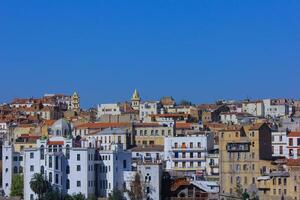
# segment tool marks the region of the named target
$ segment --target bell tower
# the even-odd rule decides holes
[[[135,110],[139,110],[140,103],[141,99],[137,90],[138,89],[135,89],[131,99],[131,107]]]
[[[73,94],[71,99],[72,109],[75,110],[79,110],[80,108],[80,98],[78,94],[76,93],[78,92],[74,92],[74,94]]]

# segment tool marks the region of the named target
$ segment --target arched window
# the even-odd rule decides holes
[[[40,150],[40,159],[43,160],[44,160],[44,145],[41,145]]]
[[[13,170],[13,171],[16,175],[18,172],[18,167],[16,165]]]
[[[40,169],[40,173],[43,174],[44,174],[44,166],[41,166]]]

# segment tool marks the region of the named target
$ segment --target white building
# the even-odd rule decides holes
[[[257,118],[248,113],[241,113],[233,112],[235,113],[230,112],[228,113],[222,113],[220,114],[221,120],[222,123],[229,124],[243,124],[250,123],[256,119]]]
[[[165,138],[164,153],[166,164],[166,170],[193,171],[200,171],[204,172],[206,169],[206,159],[208,151],[212,150],[214,145],[214,140],[212,132],[207,132],[204,134],[194,135],[190,135],[183,137],[171,137]]]
[[[71,131],[70,127],[65,120],[62,119],[55,122],[51,129],[52,137],[49,139],[37,140],[37,148],[24,149],[24,161],[18,164],[24,168],[24,199],[29,200],[36,199],[37,195],[31,190],[29,182],[35,173],[42,173],[52,186],[62,192],[62,194],[74,194],[81,193],[87,197],[103,197],[107,198],[114,188],[121,189],[124,181],[123,171],[131,170],[131,153],[123,151],[122,145],[113,145],[110,150],[100,151],[95,147],[89,147],[89,141],[83,141],[79,144],[72,139]],[[9,196],[12,173],[11,172],[14,166],[18,166],[12,159],[14,154],[12,145],[7,144],[3,147],[4,155],[8,157],[3,163],[4,174],[3,181],[7,187],[4,194]]]
[[[272,156],[275,157],[289,157],[288,152],[287,144],[288,144],[287,132],[283,131],[284,132],[272,132]]]
[[[139,164],[136,171],[133,171],[125,172],[125,185],[127,190],[131,190],[131,184],[135,177],[137,173],[139,174],[141,183],[142,183],[143,191],[145,192],[144,197],[145,198],[141,200],[158,200],[162,199],[161,195],[162,179],[162,165],[160,164],[149,163],[145,164]],[[126,193],[125,196],[127,196]]]
[[[289,115],[290,109],[289,111],[289,106],[286,104],[276,104],[270,99],[265,99],[263,100],[265,113],[266,118],[267,116],[275,118],[276,117],[280,117],[284,116]]]
[[[102,117],[100,116],[107,115],[120,115],[121,113],[121,109],[119,104],[117,103],[112,103],[110,104],[101,104],[97,106],[97,117],[100,118]]]
[[[250,114],[254,116],[261,117],[265,116],[264,109],[264,105],[263,101],[246,101],[248,102],[243,102],[242,105],[242,111]]]
[[[288,136],[288,144],[287,149],[288,147],[288,152],[289,158],[293,159],[297,159],[300,158],[300,132],[289,132],[287,138]]]
[[[144,101],[146,102],[141,102],[140,105],[139,114],[141,122],[142,121],[144,120],[146,116],[150,115],[154,115],[159,114],[161,106],[159,101]]]
[[[130,147],[131,135],[127,130],[119,128],[107,128],[94,134],[89,134],[84,136],[91,144],[93,143],[97,143],[96,147],[101,148],[101,150],[110,150],[112,145],[117,144],[122,144],[124,150],[125,150]]]
[[[152,163],[162,163],[162,162],[164,158],[164,146],[160,145],[153,145],[149,146],[138,146],[131,149],[130,150],[132,153],[132,162],[143,163],[149,162]]]

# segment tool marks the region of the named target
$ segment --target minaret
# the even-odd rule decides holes
[[[131,107],[135,110],[139,110],[140,102],[141,100],[138,92],[137,89],[135,89],[133,95],[131,99]]]
[[[74,92],[74,94],[72,96],[72,109],[75,110],[79,110],[80,108],[80,98],[77,93],[78,92]]]

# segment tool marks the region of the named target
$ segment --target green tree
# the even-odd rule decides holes
[[[43,175],[39,173],[35,173],[32,178],[30,182],[30,186],[31,190],[37,194],[38,198],[38,200],[41,200],[41,196],[42,197],[49,191],[50,187],[50,185],[48,181],[44,179],[44,177]]]
[[[10,196],[13,197],[18,196],[23,198],[23,192],[24,184],[23,175],[19,174],[15,174],[14,176],[13,174],[12,181],[11,193]]]
[[[72,196],[72,199],[75,200],[86,200],[86,197],[81,193],[77,194],[76,194]]]
[[[109,200],[122,200],[123,199],[123,195],[122,191],[121,191],[117,189],[115,189],[114,191],[113,189],[111,196],[110,194]]]

